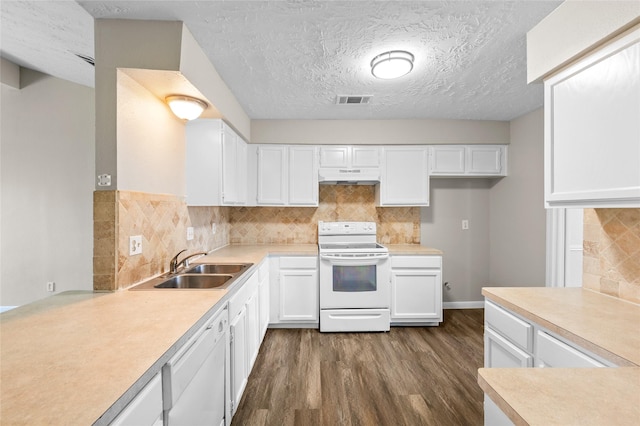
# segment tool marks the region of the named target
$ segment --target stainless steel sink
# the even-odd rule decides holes
[[[176,274],[165,274],[155,278],[146,281],[129,289],[131,290],[156,290],[179,289],[218,289],[222,290],[228,288],[254,264],[250,263],[234,264],[217,263],[215,264],[201,264],[193,266]]]
[[[183,272],[186,274],[236,274],[242,272],[247,269],[252,265],[250,264],[199,264],[201,265],[194,266]]]
[[[168,288],[191,289],[202,289],[221,288],[225,288],[225,284],[229,282],[233,277],[232,275],[183,275],[181,274],[168,279],[161,283],[154,286],[156,288]]]

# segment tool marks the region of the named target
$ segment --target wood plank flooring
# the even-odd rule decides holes
[[[321,333],[317,330],[303,329],[269,329],[267,333],[232,425],[298,425],[302,426],[323,425],[481,425],[483,421],[482,392],[476,382],[477,370],[483,364],[483,309],[466,310],[445,310],[444,322],[438,327],[393,327],[389,333]]]

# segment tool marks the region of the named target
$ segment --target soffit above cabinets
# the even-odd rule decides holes
[[[65,50],[79,50],[82,55],[93,56],[93,18],[182,20],[251,119],[413,119],[436,118],[491,120],[509,120],[542,106],[542,87],[526,84],[526,33],[559,5],[561,1],[386,1],[374,2],[352,1],[250,1],[144,1],[21,2],[5,1],[2,5],[2,55],[19,64],[86,85],[93,85],[93,68],[76,57],[64,54]],[[381,52],[394,49],[409,50],[415,55],[414,70],[398,80],[385,81],[374,78],[370,70],[371,59]],[[335,105],[336,95],[371,95],[371,103],[364,105]]]

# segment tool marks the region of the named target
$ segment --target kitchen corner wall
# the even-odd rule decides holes
[[[141,281],[166,271],[170,260],[180,250],[187,249],[187,254],[199,251],[210,251],[228,244],[229,227],[228,213],[229,207],[187,207],[184,198],[172,195],[146,193],[130,191],[95,191],[94,199],[94,291],[112,291],[126,288]],[[142,235],[143,254],[129,256],[129,236]],[[194,228],[194,240],[186,241],[186,229],[190,226]],[[212,231],[212,223],[216,224],[216,235]]]
[[[583,287],[636,303],[640,303],[640,209],[584,209],[584,246],[583,269]]]
[[[341,185],[321,185],[319,195],[319,207],[243,207],[230,209],[230,244],[317,244],[317,221],[370,221],[377,222],[377,240],[384,244],[420,244],[420,207],[375,207],[375,186]]]

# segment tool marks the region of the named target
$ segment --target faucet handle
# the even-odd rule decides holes
[[[169,267],[170,273],[176,273],[177,271],[178,259],[179,255],[186,251],[186,249],[184,249],[179,252],[171,259]]]

